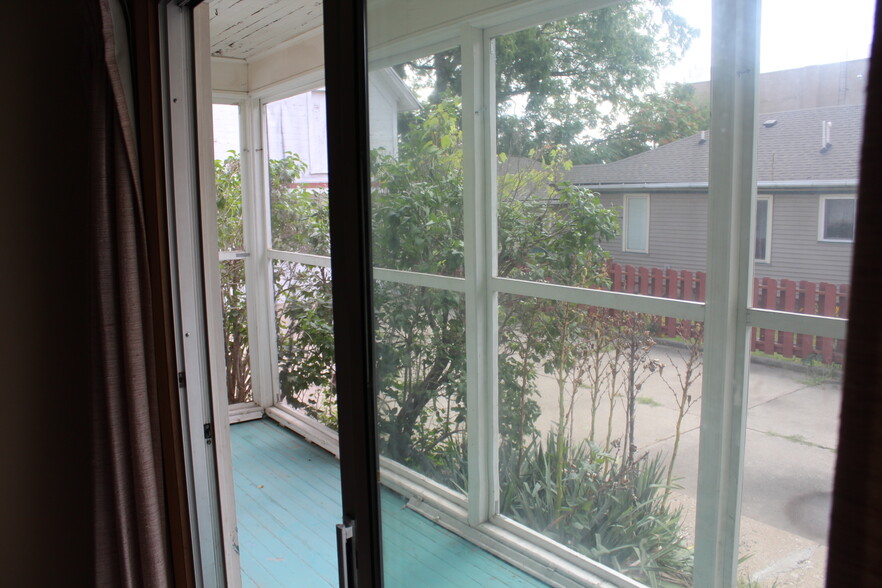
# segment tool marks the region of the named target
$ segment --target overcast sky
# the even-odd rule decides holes
[[[761,40],[761,71],[766,72],[868,57],[872,34],[875,0],[764,0],[763,4]],[[672,9],[686,18],[690,24],[702,31],[681,63],[665,72],[664,80],[689,82],[708,80],[710,68],[710,39],[711,13],[709,0],[673,0]]]

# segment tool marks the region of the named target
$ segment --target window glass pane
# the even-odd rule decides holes
[[[463,270],[463,156],[460,79],[461,73],[460,52],[457,48],[389,68],[372,71],[369,76],[370,106],[370,140],[372,160],[373,263],[378,267],[461,277]]]
[[[244,250],[243,201],[240,160],[240,111],[238,105],[214,104],[212,109],[215,162],[215,177],[218,231],[218,248],[222,251]],[[253,401],[246,297],[245,260],[220,261],[221,296],[224,337],[226,387],[229,404]]]
[[[706,260],[710,49],[710,2],[661,4],[648,0],[617,4],[496,38],[496,113],[498,168],[498,264],[500,276],[590,287],[606,287],[606,264],[665,270],[705,271]]]
[[[239,105],[213,104],[213,127],[218,226],[218,247],[221,251],[244,250],[242,208],[240,153],[240,126]]]
[[[854,1],[834,12],[805,11],[805,4],[791,0],[763,4],[755,168],[759,195],[771,196],[771,249],[768,262],[754,264],[753,303],[755,307],[815,315],[847,317],[856,186],[858,177],[869,47],[873,32],[874,1]],[[758,328],[750,330],[751,349],[740,536],[740,578],[765,586],[793,586],[817,588],[825,585],[826,544],[840,405],[839,375],[845,342],[825,337]]]
[[[331,283],[331,272],[329,268],[282,261],[274,261],[275,310],[280,393],[283,401],[293,408],[302,410],[308,415],[333,428],[337,426]]]
[[[818,283],[804,280],[798,282],[786,279],[778,280],[771,278],[754,278],[753,287],[754,307],[814,315],[844,318],[848,318],[848,306],[849,284]],[[795,357],[794,344],[791,336],[764,329],[753,329],[752,334],[752,350],[757,354],[767,355],[771,357],[782,355],[787,358]],[[818,352],[816,344],[808,341],[799,353],[805,353],[797,357],[806,357]],[[828,359],[830,351],[824,351]]]
[[[662,578],[675,585],[690,586],[692,572],[701,388],[703,329],[701,323],[509,295],[500,295],[499,367],[500,512],[601,563],[608,565],[650,585]]]
[[[268,166],[267,170],[270,208],[272,247],[279,250],[322,255],[329,255],[327,169],[324,91],[316,90],[266,104],[265,115]]]
[[[626,243],[625,248],[630,251],[640,252],[644,252],[648,251],[649,208],[649,199],[641,197],[626,197],[626,217],[625,221]]]
[[[844,199],[839,198],[835,199],[829,198],[824,201],[824,212],[823,239],[846,240],[850,241],[854,239],[855,209],[855,199],[850,198]]]
[[[380,453],[440,483],[464,492],[466,487],[465,305],[464,296],[460,293],[377,280],[374,289],[375,348],[378,430]]]
[[[252,401],[251,369],[246,300],[245,260],[220,261],[220,267],[226,375],[227,397],[229,404]]]
[[[785,280],[794,282],[800,296],[808,296],[832,283],[837,289],[847,288],[850,278],[855,200],[863,124],[869,48],[872,37],[875,3],[870,0],[856,0],[831,13],[811,10],[794,0],[763,4],[756,137],[756,176],[758,196],[771,196],[771,249],[765,263],[754,264],[755,292],[760,292],[767,277],[780,287]],[[792,304],[779,298],[777,307],[767,306],[773,299],[754,299],[754,306],[814,314],[826,314],[814,304]]]
[[[823,587],[827,553],[827,537],[839,423],[842,359],[845,342],[823,337],[771,331],[760,337],[759,345],[773,344],[778,353],[773,357],[755,355],[750,367],[747,425],[740,539],[741,577],[753,579],[763,586],[798,586],[802,588]]]
[[[447,278],[464,276],[462,88],[462,63],[458,47],[432,54],[408,53],[406,62],[368,71],[372,234],[374,346],[373,350],[378,446],[382,461],[391,471],[442,496],[466,494],[467,484],[465,295],[442,288]],[[395,495],[388,487],[382,488],[383,570],[387,586],[507,584],[512,575],[504,572],[499,577],[487,564],[487,555],[476,549],[461,550],[453,540],[425,541],[426,534],[416,540],[429,548],[420,554],[403,524],[413,529],[440,530],[431,522],[401,518],[403,511],[420,512],[421,492],[414,490],[414,499]],[[369,3],[368,47],[387,47],[386,39],[404,39],[409,51],[421,41],[436,48],[437,42],[406,33],[408,28],[434,14],[446,20],[459,10],[471,11],[471,6],[394,0]],[[402,279],[418,285],[395,282],[398,272],[409,272]],[[368,59],[388,63],[387,55]],[[397,478],[383,474],[380,484]]]
[[[755,241],[755,246],[754,259],[763,261],[767,259],[768,251],[768,242],[769,214],[769,200],[765,198],[758,198],[756,201]]]

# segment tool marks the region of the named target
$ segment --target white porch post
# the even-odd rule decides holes
[[[245,249],[251,254],[246,260],[246,305],[247,309],[253,401],[259,406],[265,408],[272,406],[278,396],[278,380],[272,261],[268,254],[271,237],[269,223],[268,196],[268,181],[264,155],[264,147],[262,107],[258,99],[251,97],[243,103],[242,153],[241,164],[243,203],[243,222]]]
[[[704,369],[699,463],[694,585],[709,588],[735,586],[737,570],[741,489],[742,485],[749,358],[747,316],[753,265],[751,232],[752,198],[756,188],[754,175],[756,99],[759,59],[760,0],[713,0],[713,16],[710,162],[709,195],[708,285],[705,327]]]
[[[489,279],[495,272],[496,262],[495,229],[495,148],[494,65],[489,42],[485,38],[483,30],[466,25],[461,30],[463,158],[464,184],[464,245],[466,289],[467,410],[469,525],[484,523],[497,509],[498,495],[497,354],[497,295],[490,290]]]

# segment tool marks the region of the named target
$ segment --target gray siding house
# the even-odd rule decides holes
[[[856,104],[764,114],[757,118],[757,198],[755,256],[755,276],[848,284],[854,227],[860,141],[862,134],[863,104]],[[709,134],[700,133],[613,163],[575,166],[566,174],[570,182],[594,190],[606,205],[618,210],[622,234],[607,245],[615,263],[680,270],[702,271],[706,269]]]

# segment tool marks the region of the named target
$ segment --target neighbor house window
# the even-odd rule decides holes
[[[649,229],[649,195],[625,195],[624,200],[623,237],[623,250],[630,252],[648,253]]]
[[[771,196],[758,196],[756,200],[755,231],[755,245],[754,260],[762,262],[770,263],[771,225],[771,220],[772,209]]]
[[[822,196],[820,202],[819,233],[819,240],[827,241],[850,242],[854,240],[856,201],[855,196]]]

